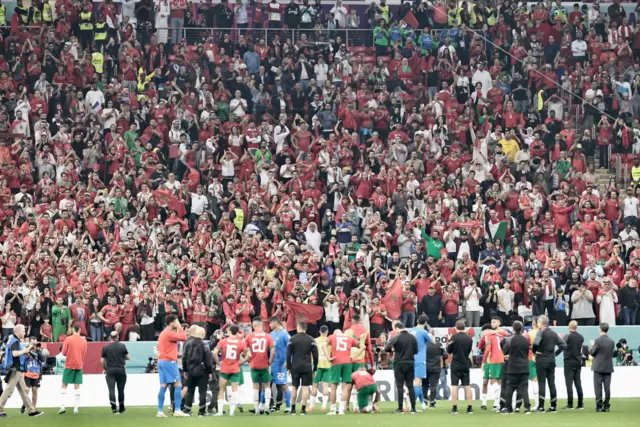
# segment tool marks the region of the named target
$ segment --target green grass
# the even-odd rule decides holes
[[[471,425],[475,427],[496,427],[497,423],[522,427],[557,427],[612,426],[619,427],[639,425],[640,399],[614,399],[612,403],[612,413],[593,413],[594,400],[585,401],[585,411],[560,411],[555,414],[533,414],[526,416],[522,413],[509,416],[499,414],[489,411],[480,411],[480,402],[474,402],[475,413],[471,415],[464,414],[465,404],[458,406],[463,411],[457,416],[447,414],[451,407],[450,402],[438,401],[437,408],[426,413],[394,415],[390,414],[396,406],[392,403],[382,404],[383,414],[348,414],[344,416],[327,417],[316,405],[316,411],[301,420],[300,416],[288,416],[281,413],[258,417],[247,412],[253,405],[245,405],[245,414],[238,414],[232,418],[227,416],[220,418],[207,417],[155,419],[155,408],[129,408],[125,414],[112,415],[109,408],[95,408],[81,409],[79,415],[73,415],[71,409],[64,415],[57,415],[57,408],[44,408],[45,414],[38,418],[28,418],[15,410],[7,410],[8,418],[0,421],[1,425],[22,426],[71,427],[76,426],[102,427],[181,426],[210,426],[214,424],[232,427],[243,427],[252,422],[255,427],[299,427],[303,421],[305,427],[326,427],[329,422],[332,427],[391,427],[402,423],[402,427],[422,427],[427,423],[433,426],[464,427]],[[558,407],[566,405],[562,400]]]

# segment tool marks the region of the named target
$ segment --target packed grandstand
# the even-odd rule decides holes
[[[39,341],[63,341],[74,323],[90,341],[102,341],[115,329],[123,340],[154,340],[172,313],[184,324],[206,326],[207,336],[234,323],[248,330],[252,317],[279,316],[292,332],[298,319],[307,320],[312,336],[320,325],[346,330],[357,313],[376,339],[398,318],[411,328],[419,314],[426,314],[431,327],[451,327],[460,316],[473,328],[498,315],[506,324],[547,314],[557,327],[576,319],[581,325],[633,325],[638,323],[640,258],[638,181],[640,177],[640,33],[634,8],[620,5],[497,2],[434,2],[350,4],[301,1],[186,3],[182,0],[108,0],[100,3],[64,1],[0,4],[0,152],[2,332],[8,336],[19,322]]]

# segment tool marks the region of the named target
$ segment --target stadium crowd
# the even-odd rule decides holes
[[[62,341],[74,323],[93,341],[101,341],[115,329],[123,340],[154,340],[169,315],[212,332],[234,322],[248,333],[252,318],[281,317],[290,331],[304,318],[313,336],[324,323],[331,329],[348,329],[356,313],[376,339],[397,319],[412,328],[418,314],[427,314],[430,325],[452,327],[459,316],[467,317],[467,326],[478,326],[495,314],[506,322],[547,314],[555,324],[638,324],[640,257],[639,216],[640,142],[640,31],[617,1],[602,11],[598,4],[567,7],[558,2],[537,3],[529,10],[515,2],[439,2],[371,3],[363,16],[339,2],[330,7],[308,2],[207,2],[107,0],[102,3],[60,1],[23,7],[20,1],[9,21],[5,5],[0,5],[0,25],[5,25],[0,46],[0,222],[0,286],[3,335],[8,335],[19,322],[40,341]],[[629,163],[629,176],[600,185],[611,163]],[[369,29],[370,39],[346,36],[349,29]],[[212,35],[211,27],[235,28]],[[290,30],[311,29],[310,37]],[[187,44],[184,29],[195,31]]]

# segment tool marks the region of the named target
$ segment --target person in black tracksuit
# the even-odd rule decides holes
[[[314,339],[307,334],[307,324],[304,322],[298,322],[296,332],[287,345],[286,360],[286,368],[290,371],[292,380],[291,407],[290,415],[296,415],[296,410],[297,392],[301,388],[301,415],[306,415],[306,405],[312,383],[314,374],[317,370],[318,361],[319,354],[317,345]]]
[[[577,396],[577,405],[576,409],[583,409],[583,392],[581,383],[582,349],[584,341],[584,337],[577,331],[578,323],[572,320],[569,324],[569,333],[566,337],[567,348],[564,354],[564,373],[567,392],[567,405],[565,409],[573,409],[573,385],[575,385]]]
[[[505,359],[502,370],[504,374],[504,381],[503,385],[500,389],[500,410],[505,413],[507,408],[506,403],[507,390],[506,379],[506,375],[508,371],[509,360],[506,357]],[[519,412],[523,399],[519,391],[516,387],[516,405],[515,412]],[[504,354],[505,347],[507,344],[507,340],[503,339],[500,343],[501,348]],[[510,339],[511,337],[506,338]]]
[[[466,328],[466,323],[464,319],[460,319],[456,321],[456,333],[451,336],[447,344],[447,351],[452,357],[450,365],[451,369],[451,387],[452,405],[451,414],[458,414],[457,402],[458,404],[458,386],[464,387],[467,404],[467,414],[473,414],[472,401],[472,391],[470,385],[470,374],[471,362],[470,357],[473,347],[473,339],[465,332]]]
[[[515,321],[512,326],[514,335],[504,340],[504,344],[503,351],[505,355],[505,364],[503,372],[506,372],[506,380],[505,407],[507,413],[513,413],[512,399],[514,391],[518,391],[518,396],[524,400],[525,414],[530,413],[530,403],[528,393],[529,369],[529,339],[522,334],[523,330],[523,324],[519,321]]]
[[[126,368],[126,360],[130,360],[130,356],[125,345],[118,341],[118,333],[114,331],[109,337],[110,343],[102,348],[101,364],[106,374],[106,378],[109,394],[109,399],[113,413],[124,413],[126,409],[125,406],[125,386],[127,381]],[[115,391],[117,386],[118,400],[116,403],[116,396]]]
[[[209,388],[213,397],[210,402],[207,409],[207,413],[210,414],[217,413],[217,397],[219,390],[219,382],[220,372],[219,367],[216,360],[212,358],[212,374],[209,381]],[[210,338],[210,342],[209,349],[210,353],[215,349],[219,341],[224,338],[224,334],[221,330],[217,330]]]
[[[407,388],[411,404],[411,412],[416,414],[415,402],[416,400],[415,391],[413,387],[415,362],[414,361],[414,355],[418,353],[418,344],[416,338],[408,332],[402,322],[396,322],[393,327],[397,334],[385,345],[385,351],[389,352],[394,351],[394,375],[396,384],[398,404],[398,408],[394,413],[403,413],[403,392],[405,384]]]
[[[428,398],[430,408],[435,408],[438,389],[443,362],[448,356],[445,349],[432,341],[427,343],[427,381],[422,381],[423,395]],[[432,332],[429,333],[433,336]]]
[[[190,334],[191,339],[184,346],[182,362],[182,367],[187,379],[187,392],[184,405],[186,413],[191,413],[191,409],[196,387],[198,388],[199,396],[199,416],[205,416],[206,400],[206,395],[210,376],[213,372],[212,356],[209,347],[202,340],[205,336],[205,329],[195,325],[191,327]]]
[[[539,402],[535,412],[544,412],[546,385],[548,380],[550,395],[550,406],[547,412],[556,412],[557,394],[555,383],[555,371],[556,365],[555,358],[567,348],[567,344],[556,332],[549,328],[549,317],[542,315],[537,320],[540,330],[537,334],[532,346],[532,350],[536,355],[536,367],[539,385]]]

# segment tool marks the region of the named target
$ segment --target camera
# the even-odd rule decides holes
[[[148,357],[148,362],[145,368],[145,373],[154,373],[158,372],[157,363],[158,361],[152,357]]]

